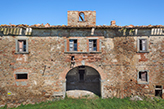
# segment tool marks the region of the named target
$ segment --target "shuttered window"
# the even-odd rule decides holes
[[[69,50],[72,51],[77,51],[77,40],[71,39],[69,41]]]

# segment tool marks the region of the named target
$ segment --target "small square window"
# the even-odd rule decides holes
[[[77,51],[77,40],[75,39],[70,39],[69,42],[69,50],[72,51]]]
[[[138,40],[138,51],[141,52],[148,52],[148,40],[145,38],[141,38],[139,39]]]
[[[16,53],[27,53],[28,51],[28,43],[27,39],[19,39],[17,40],[16,41]]]
[[[26,73],[22,73],[20,74],[16,74],[16,79],[28,79],[28,74]]]
[[[142,83],[140,84],[144,83],[142,84],[147,83],[148,83],[148,72],[146,71],[139,71],[138,74],[138,83]]]
[[[93,39],[89,40],[89,51],[97,51],[97,40],[96,39]]]

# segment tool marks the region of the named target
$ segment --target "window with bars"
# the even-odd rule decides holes
[[[77,51],[77,40],[75,39],[70,39],[69,42],[69,51]]]
[[[95,39],[90,39],[89,42],[89,51],[97,51],[97,40]]]

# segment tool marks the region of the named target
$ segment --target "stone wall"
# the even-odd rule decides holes
[[[67,17],[68,21],[68,26],[76,26],[74,25],[79,26],[96,26],[96,11],[68,11],[67,13],[68,19]],[[79,17],[80,13],[83,13],[84,14],[84,18],[82,19],[85,21],[79,21]]]
[[[124,97],[136,95],[153,96],[155,95],[155,86],[158,85],[164,87],[164,44],[164,36],[151,36],[151,29],[140,29],[137,35],[122,35],[118,31],[118,29],[95,29],[94,36],[90,36],[91,29],[43,29],[33,29],[32,36],[4,36],[0,37],[0,103],[8,103],[37,102],[43,101],[58,96],[64,96],[66,88],[66,76],[69,71],[74,68],[82,65],[92,67],[98,71],[101,79],[101,95],[103,98],[112,97],[118,97],[122,98]],[[20,38],[24,38],[28,40],[28,53],[24,54],[15,52],[16,48],[15,40]],[[137,39],[143,37],[148,38],[148,52],[143,53],[137,52]],[[138,83],[138,75],[139,71],[147,71],[149,80],[147,84],[142,84]],[[69,46],[68,41],[73,38],[78,40],[78,51],[74,52],[70,52],[68,48]],[[96,52],[90,52],[88,48],[88,39],[97,39],[97,48],[98,48]],[[20,72],[26,72],[28,75],[28,79],[22,80],[18,80],[15,75]],[[75,64],[70,68],[72,55],[75,57]]]

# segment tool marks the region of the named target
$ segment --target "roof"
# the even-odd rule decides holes
[[[49,28],[57,28],[61,29],[76,28],[94,28],[103,29],[107,29],[114,28],[112,29],[116,28],[114,29],[119,28],[164,28],[164,25],[149,25],[145,26],[147,25],[137,26],[132,25],[126,26],[128,25],[124,26],[120,26],[116,25],[115,26],[107,25],[103,25],[91,26],[87,25],[89,26],[77,26],[79,25],[75,26],[60,25],[51,25],[47,23],[48,24],[43,25],[45,24],[36,24],[32,25],[22,24],[16,25],[12,24],[8,25],[4,24],[5,25],[1,24],[0,27],[15,27],[26,28],[28,27],[33,28],[37,28],[35,29],[40,28],[46,28],[44,29]]]

